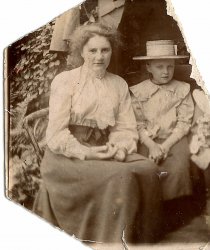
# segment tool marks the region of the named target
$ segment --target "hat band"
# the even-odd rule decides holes
[[[147,56],[154,56],[152,57],[157,56],[157,57],[160,56],[172,56],[177,55],[177,46],[175,45],[160,45],[156,46],[152,45],[147,45]]]

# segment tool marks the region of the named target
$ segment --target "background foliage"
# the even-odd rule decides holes
[[[48,107],[50,85],[54,77],[59,73],[67,69],[75,68],[74,64],[67,65],[68,54],[64,52],[53,52],[49,50],[55,21],[55,20],[31,33],[11,45],[8,49],[8,63],[9,73],[8,77],[9,85],[9,107],[10,119],[9,124],[10,128],[9,155],[9,175],[8,186],[10,198],[30,209],[41,182],[38,158],[37,157],[26,132],[23,128],[23,122],[25,117],[38,110]],[[97,0],[87,0],[81,5],[80,14],[80,23],[82,24],[94,21],[96,17],[96,12]],[[35,138],[44,149],[45,143],[45,132],[47,124],[47,117],[44,117],[33,123]]]
[[[53,21],[18,41],[9,47],[9,90],[10,94],[9,98],[10,110],[10,129],[9,162],[9,197],[27,207],[30,207],[41,182],[38,162],[33,148],[31,145],[25,130],[23,128],[23,120],[25,116],[37,110],[44,108],[48,106],[48,102],[50,86],[52,79],[60,72],[66,68],[66,59],[67,55],[64,53],[55,53],[49,51],[53,28],[55,21],[54,19]],[[46,127],[47,119],[45,119],[42,123],[38,136],[43,138],[43,128]]]

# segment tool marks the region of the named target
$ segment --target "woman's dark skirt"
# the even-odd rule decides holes
[[[142,156],[136,154],[129,157],[126,162],[106,161],[70,159],[64,156],[54,154],[47,147],[41,166],[41,172],[43,180],[43,184],[40,188],[39,192],[34,204],[34,212],[65,231],[69,234],[73,235],[82,240],[87,240],[99,242],[120,242],[124,233],[125,241],[133,243],[142,242],[153,242],[158,239],[161,231],[160,225],[161,221],[161,190],[159,178],[156,165]]]

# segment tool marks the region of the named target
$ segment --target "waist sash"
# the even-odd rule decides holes
[[[78,141],[82,144],[88,146],[100,146],[105,145],[108,141],[109,132],[108,129],[102,130],[98,128],[94,128],[86,126],[74,125],[70,125],[69,128],[71,132]]]

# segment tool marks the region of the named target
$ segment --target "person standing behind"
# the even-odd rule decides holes
[[[192,191],[189,168],[190,166],[190,158],[188,142],[186,136],[190,128],[194,111],[194,106],[190,91],[190,84],[173,79],[175,65],[175,60],[187,57],[187,56],[176,54],[176,46],[172,40],[158,40],[156,41],[149,41],[146,43],[147,51],[147,56],[138,56],[133,58],[136,60],[146,60],[146,68],[150,75],[150,78],[130,88],[132,95],[132,103],[138,125],[139,137],[141,144],[137,152],[147,156],[156,163],[159,167],[162,183],[163,200],[171,200],[177,198],[191,195]]]

